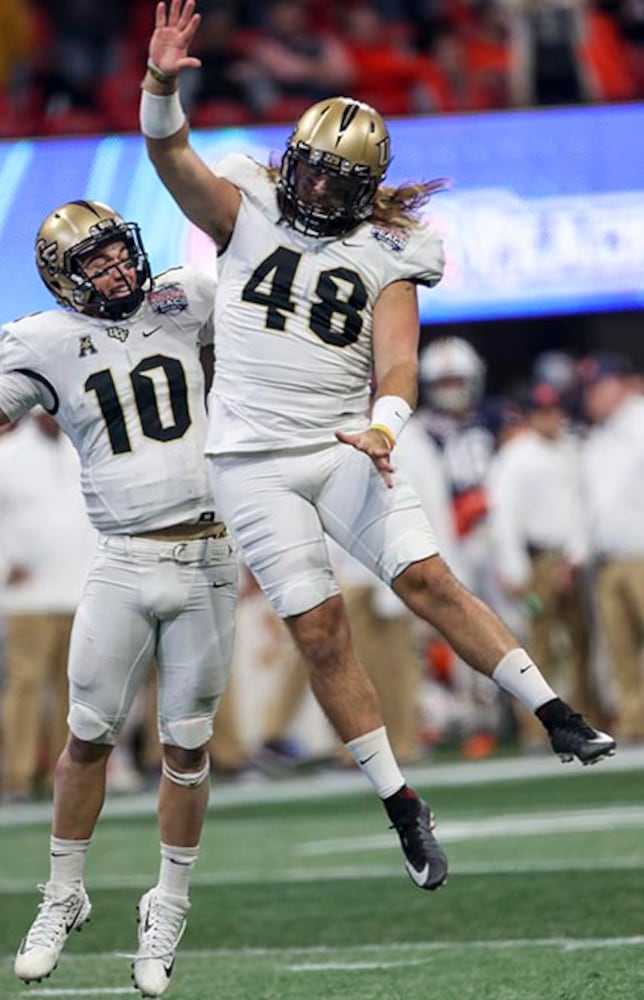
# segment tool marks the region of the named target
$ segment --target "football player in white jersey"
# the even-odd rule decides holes
[[[138,228],[98,202],[75,201],[56,209],[42,224],[36,239],[36,263],[45,284],[64,309],[36,313],[0,327],[0,425],[15,420],[38,403],[51,413],[76,446],[81,460],[83,489],[91,521],[99,533],[98,548],[75,619],[69,654],[70,705],[68,741],[56,768],[50,870],[39,911],[15,958],[15,975],[27,982],[47,977],[56,966],[67,936],[90,918],[91,905],[83,884],[84,859],[104,800],[106,764],[135,695],[155,659],[158,671],[158,718],[163,757],[158,806],[161,858],[159,881],[139,902],[139,947],[134,963],[135,983],[144,996],[159,996],[166,990],[189,906],[188,891],[209,793],[207,748],[216,706],[226,684],[232,649],[236,592],[236,565],[232,541],[214,509],[203,452],[206,432],[206,371],[212,371],[212,318],[214,281],[182,266],[153,279]]]
[[[386,187],[381,184],[391,157],[389,135],[381,116],[371,107],[347,98],[325,99],[308,109],[294,127],[279,169],[268,169],[242,156],[230,157],[212,171],[194,152],[177,90],[178,73],[200,62],[188,53],[200,21],[193,0],[158,3],[141,103],[141,125],[156,172],[189,219],[212,238],[219,251],[219,280],[216,301],[216,368],[207,447],[216,502],[269,601],[286,622],[309,667],[313,690],[325,713],[384,803],[400,838],[407,870],[418,887],[435,890],[445,881],[448,861],[434,838],[432,812],[406,784],[389,747],[376,695],[353,651],[345,609],[329,563],[324,531],[382,578],[413,611],[440,630],[460,656],[538,713],[557,753],[589,762],[614,751],[612,737],[595,731],[560,701],[506,627],[456,580],[441,558],[417,497],[395,470],[390,453],[416,401],[419,328],[416,284],[435,285],[443,271],[443,249],[437,232],[413,216],[439,183]],[[374,407],[368,416],[369,384],[373,369],[378,384]]]

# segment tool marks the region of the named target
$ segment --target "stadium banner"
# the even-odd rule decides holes
[[[618,310],[640,309],[644,301],[644,103],[391,120],[394,157],[387,180],[390,184],[449,177],[450,189],[433,197],[424,213],[444,234],[447,253],[446,277],[435,290],[420,290],[422,323]],[[108,203],[129,220],[139,221],[154,272],[185,261],[202,268],[214,267],[215,255],[211,242],[184,219],[154,173],[139,135],[0,141],[0,271],[2,275],[1,321],[52,306],[50,296],[38,278],[33,259],[33,238],[42,219],[58,204],[82,197]],[[211,166],[229,152],[246,152],[262,163],[279,161],[289,130],[285,125],[193,131],[192,140],[196,149]]]

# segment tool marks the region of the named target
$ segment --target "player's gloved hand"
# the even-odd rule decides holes
[[[156,7],[155,28],[150,40],[148,55],[150,61],[163,75],[171,78],[178,75],[183,69],[201,66],[201,59],[187,55],[201,20],[201,15],[195,12],[195,0],[173,0],[166,11],[166,3],[161,0]]]
[[[363,452],[369,456],[389,489],[394,487],[392,475],[395,470],[391,460],[391,444],[381,430],[370,428],[361,432],[350,434],[340,431],[335,432],[337,438],[340,442],[350,445],[358,450]]]

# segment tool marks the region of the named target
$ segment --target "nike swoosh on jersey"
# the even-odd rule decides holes
[[[145,338],[152,336],[154,333],[162,329],[162,326],[158,326],[149,331],[142,331],[142,336]]]
[[[410,876],[417,886],[422,887],[424,886],[429,876],[429,864],[426,864],[421,871],[417,871],[411,863],[405,858],[405,866]]]

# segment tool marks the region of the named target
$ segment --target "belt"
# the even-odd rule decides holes
[[[134,537],[162,541],[187,541],[196,539],[211,538],[218,539],[228,537],[229,532],[224,522],[212,522],[201,526],[193,524],[183,524],[175,525],[149,532],[142,533],[132,536]]]
[[[550,547],[542,546],[529,543],[526,546],[528,554],[531,558],[535,558],[547,556],[560,556],[562,553],[560,548],[554,546]]]

